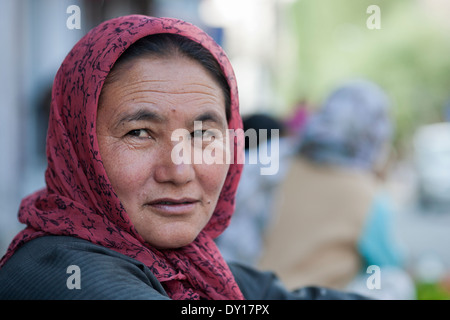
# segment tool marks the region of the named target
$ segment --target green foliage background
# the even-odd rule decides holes
[[[400,149],[408,144],[415,128],[423,124],[443,121],[444,106],[450,97],[450,6],[432,10],[423,0],[299,0],[292,3],[283,13],[285,30],[280,36],[281,53],[275,68],[277,90],[284,99],[283,104],[286,111],[300,100],[306,100],[316,106],[320,105],[328,93],[346,79],[362,77],[375,81],[386,90],[392,101],[392,112],[396,125],[395,145]],[[380,6],[381,29],[367,29],[366,21],[371,14],[365,11],[371,4]]]

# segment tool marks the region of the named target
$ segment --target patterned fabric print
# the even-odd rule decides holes
[[[243,299],[242,295],[228,267],[212,240],[224,231],[234,210],[234,199],[242,168],[236,161],[243,151],[243,141],[234,141],[234,163],[230,167],[226,180],[213,216],[194,242],[187,246],[176,250],[158,250],[146,244],[136,231],[110,184],[101,160],[96,135],[96,119],[98,99],[105,79],[116,60],[135,41],[150,34],[165,33],[175,33],[189,38],[201,44],[211,52],[220,64],[228,80],[231,91],[231,117],[229,123],[229,129],[243,128],[239,113],[238,92],[233,70],[223,50],[203,31],[186,22],[168,18],[155,18],[138,15],[132,15],[113,19],[100,24],[80,40],[69,53],[58,71],[54,81],[47,144],[48,167],[45,175],[47,187],[23,199],[19,211],[19,220],[28,226],[14,238],[6,254],[0,262],[0,268],[22,244],[35,238],[46,235],[64,235],[77,237],[114,250],[145,263],[162,283],[172,299]]]

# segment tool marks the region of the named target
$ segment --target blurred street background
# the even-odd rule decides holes
[[[211,35],[226,51],[235,69],[239,87],[242,115],[259,111],[269,113],[281,119],[287,119],[301,104],[307,112],[313,112],[333,88],[349,78],[367,78],[379,84],[391,98],[395,132],[386,178],[387,186],[395,202],[397,235],[407,254],[408,270],[418,282],[428,285],[418,298],[450,298],[450,281],[446,283],[450,269],[450,1],[442,0],[127,0],[0,0],[0,128],[0,255],[4,254],[9,243],[22,226],[17,220],[17,212],[22,198],[44,186],[44,172],[46,167],[45,140],[51,85],[57,69],[73,45],[94,26],[109,18],[133,13],[180,18],[198,25]]]

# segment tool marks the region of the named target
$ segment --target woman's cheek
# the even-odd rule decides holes
[[[210,164],[212,165],[204,164],[198,166],[202,167],[196,170],[198,179],[201,181],[205,194],[207,194],[211,197],[218,197],[221,191],[226,178],[229,167],[229,164],[226,163],[222,164]]]
[[[117,150],[114,152],[109,154],[107,162],[108,163],[105,167],[109,178],[116,192],[120,194],[128,190],[138,187],[148,174],[149,167],[151,163],[147,158],[145,154],[141,154],[133,150]]]

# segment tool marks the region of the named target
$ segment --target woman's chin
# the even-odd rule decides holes
[[[193,242],[197,236],[199,232],[185,232],[183,233],[178,232],[174,233],[167,233],[157,236],[158,237],[153,236],[149,236],[141,235],[146,242],[152,246],[160,250],[169,249],[176,249],[181,248]]]

